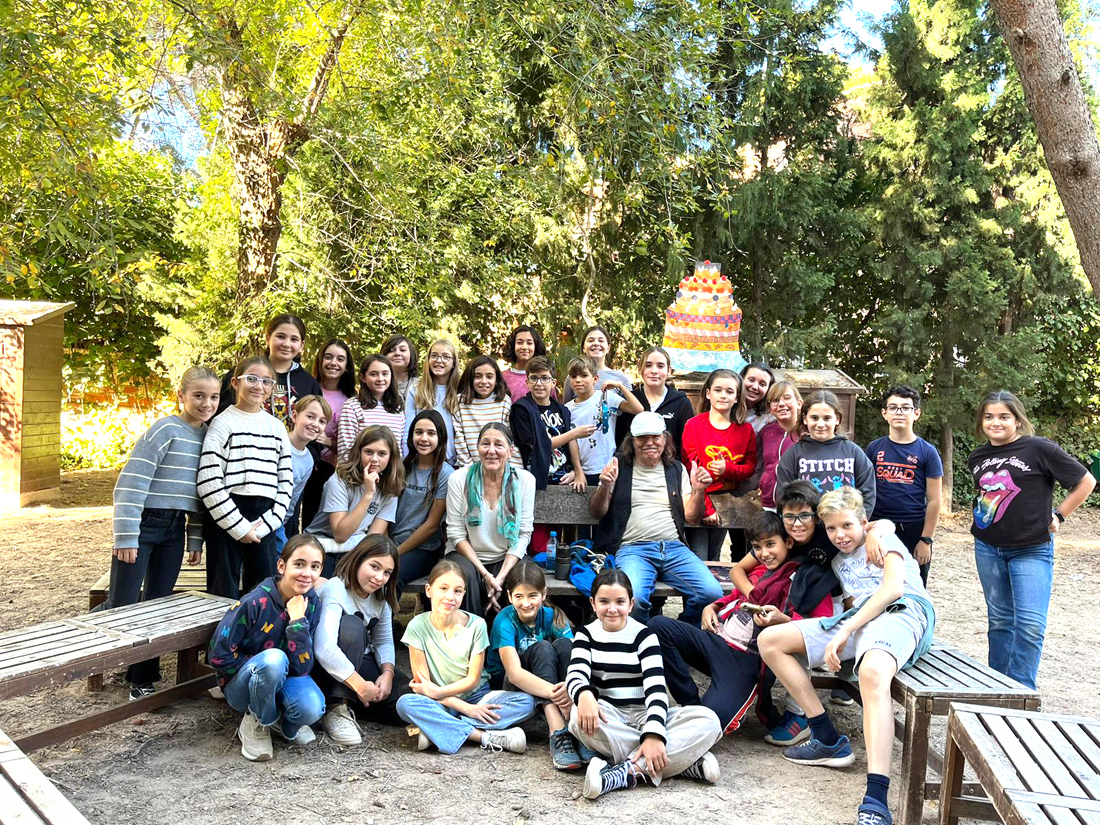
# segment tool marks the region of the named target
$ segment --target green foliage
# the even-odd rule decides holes
[[[163,401],[147,410],[129,409],[115,405],[100,405],[67,409],[62,412],[61,443],[61,466],[65,469],[109,469],[124,464],[135,442],[158,418],[176,412],[174,402]]]

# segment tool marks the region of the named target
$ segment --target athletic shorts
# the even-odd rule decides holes
[[[927,628],[927,619],[924,612],[917,605],[905,606],[894,606],[852,633],[839,656],[841,661],[855,660],[856,672],[864,654],[870,650],[884,650],[894,657],[899,670],[906,664],[917,648]],[[793,623],[803,635],[806,653],[798,657],[807,668],[823,666],[826,647],[839,632],[846,622],[840,623],[827,630],[823,628],[821,619],[804,619]]]

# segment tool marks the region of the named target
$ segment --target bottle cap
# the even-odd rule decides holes
[[[551,537],[555,537],[557,536],[557,532],[555,531],[551,531],[551,534],[550,532]]]

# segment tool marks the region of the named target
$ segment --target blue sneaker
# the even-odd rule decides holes
[[[811,734],[807,717],[789,711],[785,711],[780,724],[765,735],[764,741],[770,744],[778,746],[789,746],[797,744],[809,738]]]
[[[841,735],[836,744],[829,746],[812,737],[808,740],[799,745],[786,748],[782,756],[789,761],[800,764],[833,767],[846,767],[851,765],[855,759],[847,736]]]
[[[588,765],[592,759],[600,757],[598,753],[584,744],[579,738],[573,737],[575,748],[578,755],[584,765]]]
[[[892,825],[893,821],[892,816],[888,808],[876,800],[865,797],[863,803],[858,807],[856,825]]]

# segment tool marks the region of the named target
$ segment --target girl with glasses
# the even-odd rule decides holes
[[[276,372],[266,357],[256,356],[240,362],[229,382],[237,401],[211,422],[202,445],[196,488],[207,514],[204,533],[208,550],[207,591],[236,600],[242,591],[248,592],[275,573],[275,531],[283,524],[294,487],[291,445],[285,425],[263,409],[276,385]]]
[[[405,413],[406,417],[403,442],[407,443],[411,422],[420,411],[435,409],[443,417],[447,433],[447,463],[456,467],[457,459],[455,440],[454,417],[460,404],[458,382],[460,372],[457,349],[453,343],[445,339],[437,339],[429,347],[425,357],[421,376],[410,384],[405,401]]]

